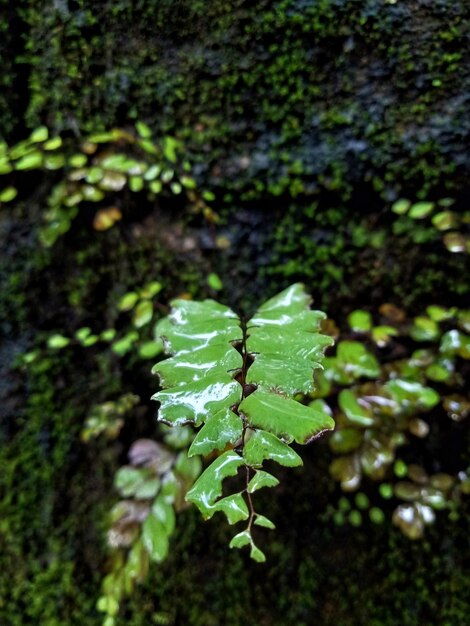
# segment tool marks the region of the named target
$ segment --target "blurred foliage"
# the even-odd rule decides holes
[[[105,513],[106,505],[103,488],[108,481],[106,474],[109,470],[110,452],[102,450],[100,464],[91,476],[84,470],[93,460],[95,454],[78,456],[77,442],[82,420],[72,397],[97,392],[93,381],[75,380],[74,384],[64,385],[76,368],[72,352],[60,352],[60,358],[52,354],[28,366],[28,378],[20,383],[17,377],[7,406],[3,405],[1,436],[0,465],[2,469],[0,481],[0,548],[2,569],[0,575],[0,623],[18,625],[27,621],[40,622],[53,626],[83,623],[83,616],[93,612],[93,587],[99,583],[99,557],[89,548],[99,542],[100,527],[87,518],[91,509]],[[83,563],[93,564],[80,585],[74,584],[78,571],[84,572]],[[107,380],[106,371],[100,370],[101,383]],[[17,393],[27,397],[19,406]],[[8,410],[13,404],[15,417],[10,417]],[[75,520],[79,518],[83,520],[83,530]]]
[[[67,347],[79,346],[86,348],[96,345],[102,349],[108,344],[113,353],[119,357],[123,357],[131,352],[135,359],[147,361],[156,357],[163,349],[161,342],[155,341],[150,323],[157,318],[155,308],[160,307],[166,310],[165,306],[158,302],[154,302],[155,296],[162,290],[162,284],[157,281],[153,281],[140,288],[133,284],[134,291],[126,292],[115,305],[109,315],[109,320],[112,325],[98,333],[94,334],[90,326],[79,327],[72,336],[68,337],[56,332],[48,335],[42,346],[37,345],[35,349],[22,355],[21,361],[27,365],[43,358],[46,350],[60,350]],[[117,418],[131,408],[132,404],[131,396],[125,394],[119,403],[113,403],[109,406],[98,407],[95,415],[89,418],[88,426],[90,430],[89,435],[82,435],[88,439],[95,431],[99,435],[101,430],[107,430],[106,421],[106,414],[111,420],[113,412]],[[129,314],[132,310],[132,316],[129,320]]]
[[[43,126],[34,130],[29,138],[11,147],[4,143],[0,143],[0,175],[6,177],[0,195],[0,208],[16,199],[25,179],[24,174],[38,171],[42,173],[57,172],[58,183],[53,186],[47,199],[47,209],[44,213],[44,224],[39,233],[41,242],[47,246],[53,245],[58,238],[70,229],[72,220],[76,217],[80,207],[92,203],[97,205],[93,220],[93,228],[98,231],[106,231],[122,218],[128,190],[137,194],[143,192],[147,202],[154,202],[156,197],[167,190],[174,195],[185,193],[193,211],[201,211],[208,220],[216,221],[216,216],[203,199],[212,195],[208,192],[200,194],[196,190],[196,182],[190,175],[191,165],[178,156],[182,146],[173,138],[165,135],[159,145],[153,142],[151,129],[142,122],[136,122],[136,133],[117,129],[88,136],[81,144],[78,151],[67,150],[60,136],[49,138],[49,130]]]
[[[395,202],[392,207],[393,212],[403,217],[393,224],[393,229],[396,234],[412,229],[416,243],[422,243],[423,235],[426,231],[412,226],[414,220],[431,220],[433,227],[443,233],[442,240],[447,250],[453,253],[470,253],[470,211],[466,210],[460,214],[450,209],[455,201],[451,198],[444,198],[437,203],[425,201],[417,202],[413,204],[409,200],[401,199]],[[425,240],[429,237],[424,235]]]
[[[371,215],[364,211],[356,213],[354,205],[341,204],[333,208],[326,201],[304,204],[292,199],[284,209],[274,213],[280,219],[271,222],[260,261],[262,275],[266,280],[281,281],[303,280],[309,282],[320,299],[320,305],[334,316],[342,315],[344,302],[353,307],[356,301],[367,303],[377,308],[388,298],[401,303],[409,311],[419,311],[432,293],[438,293],[444,302],[451,302],[465,306],[468,296],[467,263],[468,256],[467,244],[469,233],[467,202],[465,198],[455,201],[452,211],[454,218],[453,228],[445,232],[438,229],[433,222],[435,215],[440,215],[440,205],[450,202],[446,198],[433,202],[434,212],[424,219],[411,218],[407,215],[397,215],[389,203],[381,204],[376,213]],[[261,225],[263,221],[253,219],[253,224]],[[450,274],[454,280],[447,280]]]
[[[84,443],[88,443],[91,439],[103,434],[110,440],[115,439],[119,434],[124,424],[124,418],[139,401],[139,397],[132,394],[124,394],[114,401],[105,402],[94,406],[86,420],[83,428],[80,434],[81,439]]]
[[[390,304],[384,304],[380,309],[379,325],[375,327],[372,314],[362,310],[353,311],[347,319],[355,340],[342,336],[337,343],[336,354],[327,359],[316,396],[325,400],[333,411],[337,426],[329,441],[330,447],[336,458],[330,465],[330,473],[345,492],[355,492],[366,482],[379,482],[376,505],[370,505],[368,497],[358,491],[355,500],[356,508],[343,498],[339,503],[348,503],[333,513],[334,507],[330,509],[337,525],[347,521],[356,526],[362,524],[363,516],[360,509],[368,510],[370,519],[377,523],[385,521],[384,513],[394,504],[393,521],[409,538],[416,539],[423,536],[425,525],[435,521],[435,511],[446,509],[451,519],[458,519],[462,495],[470,493],[470,467],[459,442],[463,424],[470,414],[467,371],[470,358],[470,311],[429,306],[425,314],[409,320],[404,311]],[[453,452],[452,456],[429,454],[425,444],[428,439],[436,441],[446,439]],[[312,404],[323,404],[323,400],[315,399]]]
[[[141,324],[124,305],[127,286],[131,286],[141,302],[153,303],[159,291],[184,279],[187,290],[205,284],[205,277],[189,267],[195,258],[155,246],[155,232],[149,228],[146,237],[135,236],[133,246],[104,245],[76,223],[72,245],[58,242],[51,248],[38,248],[35,236],[8,242],[10,281],[0,297],[0,308],[8,339],[0,351],[0,368],[4,379],[1,388],[3,402],[0,432],[1,452],[0,508],[2,520],[0,533],[2,572],[0,600],[0,623],[19,624],[30,618],[48,625],[99,623],[99,613],[96,609],[96,590],[100,585],[105,562],[104,543],[108,511],[113,508],[112,480],[128,430],[142,434],[142,422],[151,425],[152,418],[140,399],[142,385],[134,379],[142,361],[144,378],[149,372],[149,354],[142,348],[152,342],[150,323]],[[110,560],[110,572],[118,576],[127,561],[127,549],[119,546]],[[76,269],[63,280],[49,281],[65,264]],[[109,611],[120,598],[118,585],[111,594],[103,590],[103,597],[109,597]],[[46,298],[50,306],[31,307],[36,298]],[[38,224],[39,205],[26,231]],[[163,282],[149,280],[149,265]],[[131,347],[124,349],[117,343],[127,336]],[[177,458],[178,469],[184,476],[184,463]],[[27,258],[32,271],[24,273]],[[134,331],[138,336],[130,342],[128,335]],[[138,277],[147,277],[139,289]],[[4,224],[8,225],[8,213],[3,212]],[[92,378],[79,374],[83,367]],[[114,237],[111,231],[96,236]],[[72,312],[61,318],[60,311]],[[38,272],[44,272],[38,285]],[[33,335],[27,329],[35,327]]]
[[[102,594],[97,602],[97,609],[106,615],[103,626],[114,626],[122,596],[133,594],[137,583],[141,583],[146,577],[150,562],[160,563],[167,558],[170,548],[169,541],[175,529],[175,513],[184,510],[187,506],[185,495],[201,471],[201,462],[199,458],[188,459],[187,450],[188,435],[184,432],[172,432],[170,436],[165,438],[170,448],[149,439],[139,439],[132,444],[128,454],[130,464],[120,468],[115,475],[115,487],[123,498],[111,510],[108,543],[112,551],[108,567],[110,571],[105,577],[102,584]]]

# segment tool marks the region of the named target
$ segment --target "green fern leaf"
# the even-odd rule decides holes
[[[301,458],[288,444],[294,441],[303,445],[335,426],[332,418],[319,407],[305,406],[293,398],[299,393],[308,394],[314,390],[313,370],[320,368],[325,348],[333,341],[320,333],[320,324],[325,314],[309,309],[310,299],[301,284],[295,284],[263,304],[248,322],[239,318],[231,309],[212,300],[200,302],[176,300],[169,316],[157,323],[156,334],[172,357],[154,367],[163,389],[152,397],[160,403],[157,419],[171,425],[190,423],[199,428],[187,455],[208,455],[216,451],[226,450],[208,466],[187,494],[186,499],[196,505],[207,520],[217,511],[223,512],[231,525],[248,519],[247,529],[234,537],[230,547],[250,546],[252,558],[260,562],[265,560],[264,553],[254,544],[251,534],[252,525],[273,528],[273,523],[255,511],[250,494],[264,487],[275,487],[279,482],[274,476],[260,469],[265,461],[274,461],[289,468],[303,464]],[[223,493],[223,481],[230,476],[234,493]],[[237,473],[242,465],[246,471]]]

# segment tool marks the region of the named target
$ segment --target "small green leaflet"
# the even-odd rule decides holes
[[[272,460],[282,465],[289,467],[293,467],[302,465],[302,461],[299,455],[286,444],[274,435],[268,432],[257,430],[252,435],[244,447],[244,458],[246,463],[251,466],[260,467],[264,460]]]
[[[175,528],[175,514],[173,506],[160,494],[156,499],[152,507],[152,513],[162,524],[168,536],[172,534]]]
[[[257,515],[256,520],[255,518],[254,524],[260,526],[270,529],[274,529],[275,525],[269,519],[264,516],[260,515]]]
[[[182,300],[176,300],[172,302],[172,310],[169,316],[170,321],[174,324],[182,327],[188,325],[193,325],[212,320],[234,320],[238,322],[238,316],[228,307],[211,300],[200,301]]]
[[[186,499],[196,505],[207,520],[211,517],[217,509],[215,503],[222,493],[222,482],[227,477],[236,475],[239,467],[243,464],[243,460],[239,455],[232,451],[227,451],[216,459],[202,474],[187,494]]]
[[[215,319],[202,322],[192,325],[188,324],[180,327],[174,325],[169,318],[165,318],[157,327],[157,333],[163,340],[166,351],[172,354],[179,355],[191,353],[195,350],[199,350],[210,346],[219,345],[223,345],[226,350],[234,350],[231,341],[241,340],[242,336],[241,330],[238,324],[232,321],[224,319]]]
[[[235,444],[242,436],[243,425],[240,417],[228,408],[225,408],[217,413],[208,416],[203,427],[198,432],[192,443],[188,455],[192,456],[197,454],[202,455],[207,455],[215,449],[221,449],[227,446],[227,444]]]
[[[371,427],[374,423],[374,419],[372,415],[372,411],[366,409],[359,404],[356,396],[352,390],[348,389],[344,389],[339,393],[338,402],[340,407],[345,414],[349,422],[366,427]]]
[[[302,284],[296,283],[270,299],[261,306],[250,321],[250,323],[259,325],[267,320],[277,320],[277,322],[282,324],[296,315],[304,313],[308,309],[311,299],[306,293]]]
[[[226,373],[222,376],[215,375],[186,385],[182,388],[178,387],[156,393],[152,398],[161,402],[159,413],[159,420],[170,425],[180,425],[190,422],[200,425],[208,415],[240,401],[241,395],[241,386]]]
[[[312,392],[314,388],[313,373],[313,369],[321,367],[320,363],[314,363],[283,355],[267,353],[267,354],[262,353],[257,355],[253,363],[247,373],[246,381],[257,385],[269,390],[279,390],[289,395],[293,395],[300,392],[305,393]]]
[[[276,487],[279,483],[278,479],[267,472],[261,470],[257,470],[254,476],[248,484],[247,489],[248,493],[252,493],[264,487]],[[246,453],[246,447],[245,450]]]
[[[334,429],[334,420],[329,416],[289,398],[259,389],[242,401],[239,407],[240,411],[246,416],[250,425],[269,431],[279,437],[294,439],[298,443],[305,444],[326,430]]]
[[[155,516],[152,512],[144,522],[142,529],[142,539],[151,559],[157,562],[162,562],[166,557],[168,553],[169,543],[168,535],[165,526],[162,521]]]
[[[259,563],[264,563],[266,560],[265,554],[256,546],[252,543],[251,546],[250,557],[254,560]]]
[[[239,371],[242,366],[242,356],[234,349],[227,350],[226,345],[221,344],[209,346],[191,353],[176,356],[156,365],[154,370],[158,372],[162,386],[167,388],[177,386],[183,386],[189,383],[203,379],[210,375],[224,375],[228,372],[232,372]]]
[[[251,544],[251,535],[249,531],[242,531],[233,537],[229,545],[230,548],[240,548]]]
[[[249,515],[249,511],[246,503],[241,493],[237,493],[221,499],[215,504],[215,510],[223,512],[227,517],[228,523],[232,525],[240,521],[248,519]]]
[[[331,338],[317,333],[310,333],[301,331],[289,327],[286,329],[272,325],[264,327],[249,329],[250,334],[247,340],[247,349],[251,354],[262,353],[273,353],[281,355],[290,355],[300,359],[316,362],[321,358],[325,347],[332,344]]]
[[[242,320],[229,308],[212,300],[197,302],[186,300],[174,300],[169,316],[159,321],[155,329],[156,345],[162,345],[172,357],[155,365],[152,371],[158,374],[162,389],[152,397],[159,402],[158,420],[170,425],[192,424],[200,428],[196,434],[187,456],[219,454],[196,480],[186,496],[186,500],[196,505],[207,520],[217,511],[223,512],[230,525],[247,520],[247,529],[237,534],[231,542],[230,547],[250,546],[250,557],[259,562],[266,560],[263,552],[254,544],[251,532],[253,525],[273,529],[275,524],[255,511],[251,495],[260,489],[278,485],[278,479],[262,469],[264,462],[275,462],[287,467],[302,466],[301,457],[288,445],[293,441],[304,445],[335,425],[323,405],[307,406],[293,399],[299,393],[308,394],[314,391],[313,370],[321,368],[325,349],[333,343],[331,338],[321,333],[320,325],[325,316],[322,312],[309,310],[310,299],[301,284],[295,284],[263,304],[248,321]],[[165,520],[160,507],[158,516],[152,515],[161,525]],[[231,494],[223,485],[225,478],[230,478]]]

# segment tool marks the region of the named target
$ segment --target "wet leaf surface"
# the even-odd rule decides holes
[[[271,460],[288,467],[293,467],[302,465],[302,460],[296,452],[280,439],[271,433],[257,429],[251,436],[244,448],[244,459],[247,464],[254,467],[261,467],[265,460]]]
[[[281,396],[258,389],[241,402],[239,409],[247,418],[250,425],[266,430],[280,437],[293,438],[299,443],[305,443],[322,432],[334,429],[334,421],[330,416],[319,412],[309,407],[302,405],[295,401]]]
[[[230,444],[233,446],[241,439],[242,435],[243,426],[241,418],[228,408],[225,408],[218,412],[207,416],[204,426],[197,433],[189,449],[189,455],[207,455],[214,450],[221,450]]]
[[[210,518],[216,510],[215,503],[222,493],[222,483],[225,478],[236,475],[240,466],[243,465],[243,459],[237,454],[231,451],[227,451],[215,460],[201,475],[187,494],[186,499],[196,505],[206,519]]]
[[[223,375],[209,376],[202,380],[155,393],[152,399],[160,402],[158,420],[171,425],[180,425],[191,422],[197,425],[201,424],[208,416],[240,402],[242,395],[242,387],[227,374]]]

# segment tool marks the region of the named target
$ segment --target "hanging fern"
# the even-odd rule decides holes
[[[294,396],[314,391],[312,369],[320,368],[324,349],[333,342],[330,338],[318,332],[323,312],[309,310],[310,299],[301,284],[295,284],[263,304],[249,321],[245,321],[227,307],[211,300],[200,302],[176,300],[169,316],[159,323],[157,331],[171,357],[155,366],[153,371],[159,374],[162,390],[152,397],[160,403],[158,420],[170,425],[192,424],[199,428],[188,455],[208,455],[216,451],[222,451],[197,480],[185,498],[198,507],[205,519],[210,519],[216,511],[223,511],[230,525],[246,520],[246,529],[234,536],[229,546],[238,548],[250,546],[252,558],[261,563],[266,558],[252,540],[253,525],[275,528],[271,521],[255,511],[252,494],[263,487],[274,487],[280,481],[262,468],[264,461],[273,461],[288,467],[302,465],[301,457],[289,446],[293,441],[304,445],[335,425],[331,417],[295,400]],[[237,493],[223,494],[223,480],[241,473],[244,487]]]

